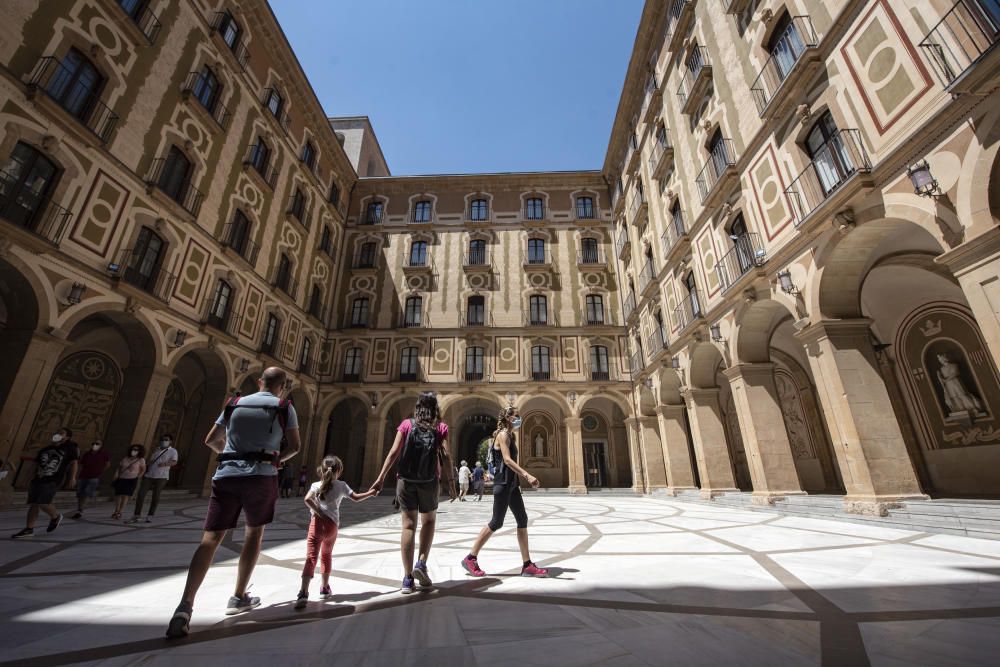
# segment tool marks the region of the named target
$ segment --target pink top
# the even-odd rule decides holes
[[[409,418],[402,421],[396,430],[403,435],[403,441],[405,443],[411,429],[411,421]],[[437,424],[437,435],[439,443],[448,438],[449,429],[447,424],[442,421]]]

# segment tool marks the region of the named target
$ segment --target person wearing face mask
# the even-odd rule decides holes
[[[498,417],[497,426],[488,454],[488,462],[496,466],[493,489],[494,504],[492,519],[479,533],[470,552],[461,563],[470,576],[481,577],[486,574],[478,564],[478,554],[490,537],[502,527],[508,508],[513,512],[517,526],[517,539],[523,562],[521,576],[532,577],[547,577],[548,571],[535,565],[530,558],[527,528],[528,521],[519,483],[519,477],[523,477],[533,489],[539,487],[539,481],[517,463],[518,451],[515,431],[521,426],[521,419],[516,407],[510,406],[503,409]]]
[[[93,498],[96,494],[101,475],[110,465],[110,457],[104,448],[102,440],[98,439],[91,444],[91,448],[83,454],[80,460],[80,470],[76,487],[77,505],[77,510],[72,519],[81,519],[88,498]]]
[[[152,490],[152,497],[145,523],[151,523],[157,509],[161,492],[169,480],[170,469],[177,465],[179,459],[177,450],[172,447],[172,436],[168,434],[163,434],[157,447],[150,456],[145,472],[140,481],[133,517],[125,523],[135,523],[139,521],[141,516],[146,493]]]
[[[115,497],[115,507],[111,519],[121,519],[124,508],[134,492],[139,479],[146,472],[145,447],[138,443],[132,445],[127,454],[118,464],[113,481],[113,486]]]
[[[52,436],[51,443],[39,451],[35,459],[36,466],[34,478],[30,482],[28,493],[29,508],[25,528],[11,536],[15,539],[33,536],[35,522],[40,511],[44,511],[50,518],[46,531],[52,533],[59,525],[64,515],[57,512],[53,503],[57,491],[64,486],[75,486],[79,455],[78,445],[72,440],[72,431],[68,428],[61,428]]]

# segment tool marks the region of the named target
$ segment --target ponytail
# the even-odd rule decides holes
[[[517,409],[515,406],[511,405],[501,409],[497,419],[497,426],[492,436],[493,440],[503,431],[510,431],[513,429],[512,422],[512,416],[516,413]]]
[[[422,427],[428,429],[435,429],[440,421],[440,409],[435,392],[423,392],[419,397],[415,406],[414,413],[414,418],[417,424]]]
[[[343,463],[339,457],[335,456],[326,456],[316,470],[320,480],[319,496],[320,500],[325,500],[325,496],[338,474],[342,472],[343,468]]]

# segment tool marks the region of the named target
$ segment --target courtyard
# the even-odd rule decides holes
[[[614,665],[783,664],[964,665],[991,664],[1000,647],[1000,542],[751,511],[652,497],[532,494],[527,497],[534,560],[550,569],[550,580],[515,577],[520,565],[511,518],[479,558],[489,575],[479,580],[467,578],[458,563],[489,514],[491,501],[442,504],[429,568],[437,586],[431,593],[399,595],[398,519],[385,495],[360,504],[344,503],[342,530],[334,550],[333,599],[323,602],[314,597],[305,611],[292,610],[303,558],[308,513],[298,498],[279,500],[277,521],[268,529],[251,590],[263,603],[257,610],[229,618],[222,613],[233,583],[242,530],[229,537],[196,602],[191,636],[174,644],[162,639],[166,621],[175,606],[206,507],[206,500],[177,498],[163,505],[153,524],[126,525],[105,518],[109,505],[97,504],[82,521],[65,520],[56,532],[17,542],[5,541],[0,564],[0,665],[130,664],[349,665]],[[23,525],[22,508],[0,512],[0,528],[10,534]]]

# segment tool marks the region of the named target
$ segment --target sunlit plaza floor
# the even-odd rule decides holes
[[[489,576],[478,580],[467,578],[458,564],[490,512],[490,501],[442,504],[430,569],[437,587],[430,593],[399,595],[398,519],[386,497],[342,506],[343,524],[334,552],[333,600],[313,600],[303,612],[291,608],[299,583],[308,515],[299,498],[281,500],[253,580],[252,592],[263,599],[260,608],[231,618],[222,613],[233,584],[241,530],[221,550],[196,603],[191,636],[168,644],[162,634],[180,593],[187,563],[199,535],[206,500],[173,501],[162,507],[154,524],[130,526],[106,518],[111,506],[101,502],[80,522],[67,518],[56,532],[47,535],[41,520],[35,537],[20,541],[2,539],[23,526],[23,508],[0,513],[0,665],[131,664],[156,665],[457,665],[780,665],[805,664],[946,665],[995,664],[1000,651],[1000,542],[746,511],[654,498],[545,496],[528,496],[533,556],[554,575],[546,580],[521,578],[512,517],[479,558]]]

